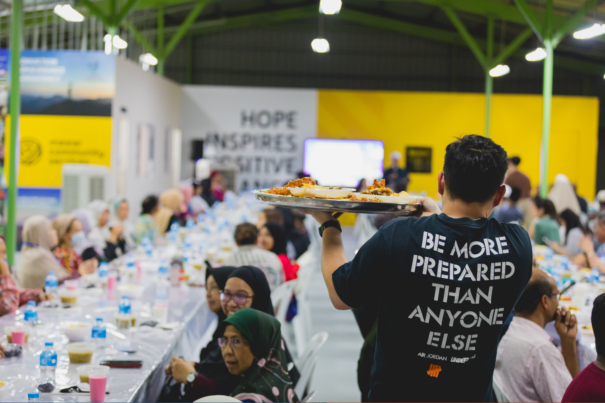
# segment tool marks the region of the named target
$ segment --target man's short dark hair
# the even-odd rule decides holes
[[[514,156],[508,159],[508,161],[509,161],[516,166],[518,166],[521,162],[521,161],[520,157],[516,156]]]
[[[513,202],[517,202],[520,198],[521,194],[521,190],[519,188],[513,187],[511,193],[510,198]]]
[[[150,195],[145,198],[142,203],[142,210],[141,214],[151,214],[151,213],[155,207],[157,207],[159,203],[158,198],[154,195]]]
[[[515,312],[523,314],[532,314],[536,309],[539,303],[544,295],[551,295],[552,291],[552,287],[546,276],[542,276],[535,280],[529,282],[515,307]]]
[[[491,139],[476,135],[467,135],[450,144],[446,148],[444,167],[445,184],[452,199],[460,199],[468,203],[478,202],[483,204],[495,196],[503,182],[507,169],[507,153],[502,147],[495,143]]]
[[[595,337],[596,346],[596,350],[599,355],[605,357],[605,293],[603,293],[595,299],[592,311],[591,318],[592,325]]]

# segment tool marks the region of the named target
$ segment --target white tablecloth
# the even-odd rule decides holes
[[[106,397],[106,402],[133,402],[156,401],[160,393],[164,380],[164,368],[173,355],[182,355],[183,351],[191,353],[215,316],[207,308],[204,288],[194,288],[183,285],[170,289],[168,322],[179,322],[174,330],[163,330],[158,328],[138,327],[129,335],[131,346],[137,352],[134,354],[118,353],[114,356],[107,356],[104,349],[95,350],[92,363],[97,363],[105,358],[116,358],[125,357],[143,360],[143,367],[139,369],[111,369],[108,379],[108,389],[111,393]],[[40,334],[26,345],[23,358],[0,359],[0,380],[7,384],[0,388],[0,402],[18,402],[27,401],[27,394],[35,391],[40,380],[39,355],[46,341],[53,341],[59,356],[56,377],[58,386],[52,394],[40,394],[40,401],[67,401],[89,402],[89,396],[81,395],[55,394],[59,388],[79,383],[77,372],[78,365],[70,364],[65,347],[68,341],[59,329],[59,321],[64,320],[75,320],[93,322],[96,317],[103,317],[106,323],[114,323],[117,300],[109,301],[108,307],[97,308],[96,301],[101,298],[95,295],[87,296],[85,290],[79,301],[79,305],[86,305],[72,313],[57,314],[39,311],[39,318],[43,325],[35,330]],[[142,297],[133,302],[133,312],[140,310],[146,304],[153,303],[155,296],[155,283],[149,280]],[[0,318],[0,335],[4,335],[4,326],[9,325],[22,318],[22,310]],[[115,346],[126,341],[108,332],[107,345]]]

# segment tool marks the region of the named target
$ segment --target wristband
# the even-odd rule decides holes
[[[337,228],[342,234],[342,229],[340,224],[338,220],[330,220],[320,225],[319,230],[320,237],[323,237],[323,232],[328,228],[332,227]]]

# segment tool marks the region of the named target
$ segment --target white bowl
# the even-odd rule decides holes
[[[345,188],[337,189],[328,187],[324,189],[298,188],[288,188],[290,192],[293,196],[300,197],[309,196],[313,197],[330,198],[343,198],[352,195],[355,189],[351,188]]]
[[[141,297],[144,291],[145,287],[141,286],[142,285],[130,284],[127,284],[123,285],[118,285],[117,289],[121,296],[125,295],[132,299],[137,299]]]
[[[60,323],[60,328],[63,332],[68,338],[72,342],[79,342],[83,341],[91,335],[92,329],[92,325],[88,323],[82,322],[78,322],[66,321]]]
[[[361,199],[368,201],[373,201],[374,198],[383,202],[388,203],[406,204],[413,203],[417,203],[419,196],[385,196],[366,194],[358,193],[354,193],[354,195]]]

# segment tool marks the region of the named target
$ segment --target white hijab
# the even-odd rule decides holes
[[[106,247],[106,239],[109,238],[110,233],[107,224],[103,227],[99,227],[98,221],[101,216],[105,211],[109,211],[109,204],[102,200],[93,200],[88,204],[87,208],[91,211],[94,218],[94,222],[88,237],[89,239],[94,245],[102,250]]]
[[[576,195],[572,185],[566,175],[558,174],[555,178],[554,184],[547,197],[554,203],[558,215],[559,214],[566,209],[569,209],[579,216],[581,212],[580,206]]]

